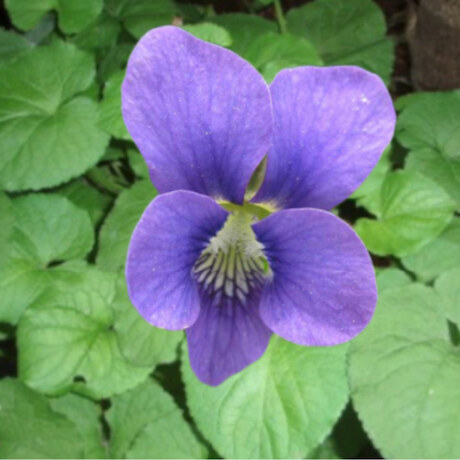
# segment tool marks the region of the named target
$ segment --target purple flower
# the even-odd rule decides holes
[[[122,109],[125,123],[148,165],[153,182],[161,194],[146,209],[133,234],[127,258],[126,274],[130,299],[147,322],[164,329],[186,329],[191,366],[200,380],[215,386],[262,356],[273,332],[296,344],[314,346],[335,345],[348,341],[365,328],[373,313],[377,296],[372,263],[366,249],[352,228],[328,211],[356,190],[372,169],[392,137],[396,117],[389,94],[378,76],[356,67],[303,67],[281,71],[269,87],[250,64],[226,49],[199,40],[176,27],[161,27],[147,33],[138,43],[130,58],[122,91]],[[268,162],[263,184],[249,203],[244,194],[253,172],[267,154]]]

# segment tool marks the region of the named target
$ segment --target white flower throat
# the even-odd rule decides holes
[[[209,244],[203,251],[194,266],[193,271],[196,279],[206,295],[212,298],[214,304],[218,304],[225,298],[234,299],[244,304],[251,291],[260,288],[267,277],[272,274],[266,258],[263,253],[263,246],[257,240],[251,227],[254,217],[250,213],[238,210],[230,214],[221,230],[210,240]]]

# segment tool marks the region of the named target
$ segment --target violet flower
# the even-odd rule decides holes
[[[150,31],[139,41],[130,58],[122,91],[122,111],[126,125],[150,169],[152,181],[161,194],[146,209],[133,234],[128,253],[126,272],[130,299],[145,320],[157,327],[173,330],[186,329],[191,366],[200,380],[215,386],[261,357],[273,332],[295,344],[313,346],[336,345],[350,340],[370,322],[377,298],[374,271],[368,252],[352,228],[328,211],[356,190],[373,168],[393,135],[395,115],[390,96],[379,77],[357,67],[303,67],[280,71],[269,88],[254,68],[233,52],[202,41],[178,28],[167,26]],[[252,175],[266,154],[268,159],[265,180],[250,203],[244,197]]]

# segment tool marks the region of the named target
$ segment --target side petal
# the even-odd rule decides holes
[[[372,317],[377,299],[376,282],[372,263],[366,248],[351,227],[330,213],[321,210],[309,209],[298,209],[280,211],[253,225],[258,241],[264,245],[264,251],[269,261],[273,276],[271,280],[265,284],[260,304],[260,314],[262,319],[271,330],[282,337],[297,344],[319,346],[340,344],[351,339],[363,330]]]
[[[229,50],[205,42],[176,27],[168,26],[151,30],[139,41],[130,57],[122,90],[122,112],[127,128],[148,164],[153,182],[161,193],[181,189],[202,193],[217,199],[224,199],[239,203],[243,200],[245,189],[253,172],[268,150],[272,127],[271,107],[269,90],[263,79],[251,65]]]
[[[343,66],[326,68],[314,67],[303,67],[281,71],[270,86],[274,115],[274,130],[272,146],[268,155],[267,173],[263,184],[253,201],[258,202],[271,202],[275,207],[283,208],[311,207],[329,210],[349,196],[364,180],[374,167],[393,136],[395,121],[395,113],[389,93],[379,77],[360,68]]]
[[[206,294],[202,293],[201,313],[192,327],[187,330],[187,340],[191,367],[201,381],[209,385],[218,385],[232,375],[240,371],[261,357],[267,348],[271,334],[271,332],[259,317],[258,308],[260,297],[260,291],[252,292],[250,297],[244,303],[235,298],[224,299],[217,305]]]
[[[126,269],[126,275],[130,300],[145,320],[157,327],[174,330],[187,328],[193,324],[199,315],[200,303],[198,288],[192,274],[192,269],[201,252],[209,243],[210,238],[216,234],[225,222],[228,213],[210,198],[192,192],[176,191],[157,197],[146,209],[135,229],[129,246]]]

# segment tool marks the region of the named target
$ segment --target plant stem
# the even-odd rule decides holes
[[[282,8],[281,1],[282,0],[274,0],[275,12],[280,31],[284,35],[287,31],[286,22]]]

